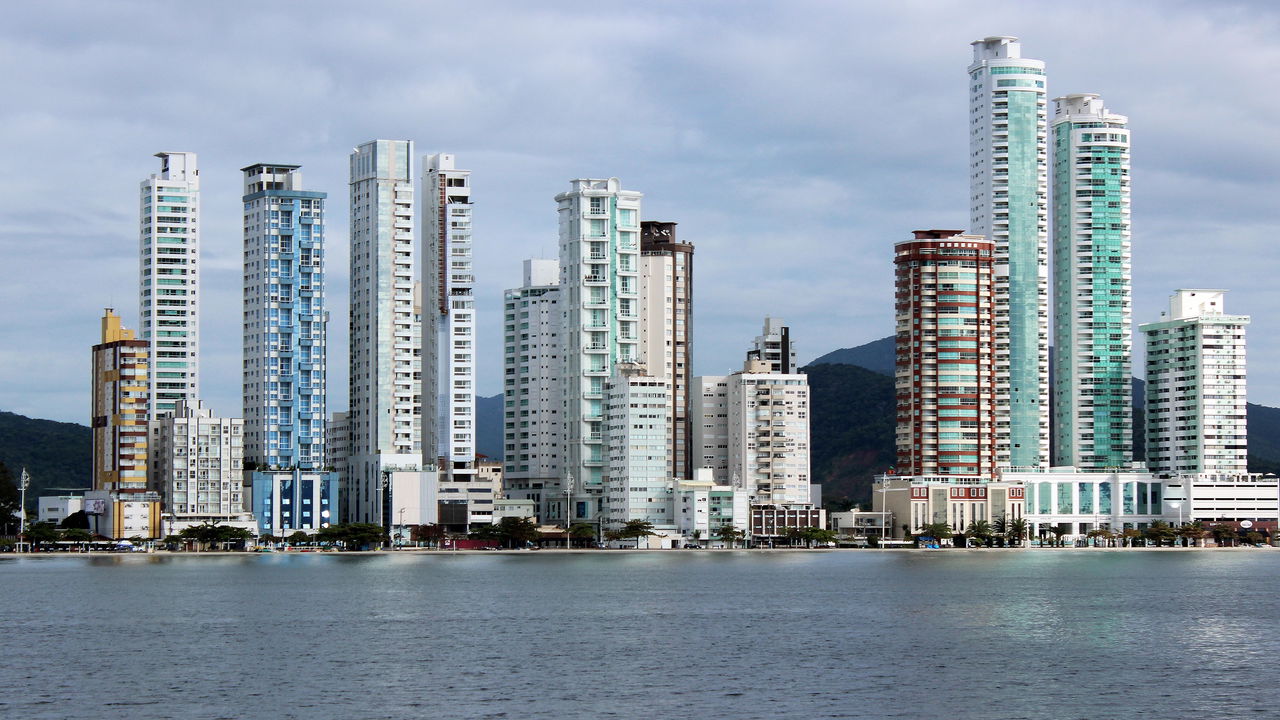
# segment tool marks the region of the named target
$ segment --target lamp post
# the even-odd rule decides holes
[[[399,550],[403,543],[403,539],[404,525],[403,518],[406,508],[403,507],[398,510],[399,520],[396,538],[396,549]]]
[[[21,472],[19,485],[21,497],[20,504],[20,521],[19,544],[19,552],[24,551],[25,539],[25,527],[26,515],[25,495],[30,483],[30,477],[25,467],[23,467]]]
[[[1182,501],[1172,501],[1168,503],[1170,505],[1174,507],[1178,510],[1179,518],[1178,524],[1178,528],[1182,528]]]

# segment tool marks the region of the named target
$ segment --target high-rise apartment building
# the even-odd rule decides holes
[[[524,261],[522,286],[504,292],[504,475],[505,491],[511,499],[534,500],[537,516],[547,522],[564,522],[564,497],[563,490],[557,492],[561,476],[562,432],[561,411],[563,407],[560,288],[558,259],[530,259]]]
[[[786,373],[773,371],[774,362],[786,362],[775,356],[773,361],[764,359],[758,346],[749,351],[742,371],[726,376],[698,376],[692,382],[692,435],[695,469],[710,469],[712,482],[749,492],[754,503],[774,505],[795,505],[810,503],[810,393],[806,375],[794,372]]]
[[[997,435],[997,417],[1003,406],[999,404],[1000,369],[995,361],[996,283],[993,241],[954,230],[919,230],[912,239],[895,243],[896,422],[897,473],[906,475],[993,477],[998,465],[1008,461],[1008,448]]]
[[[577,487],[571,520],[594,519],[603,508],[606,455],[603,448],[606,413],[605,384],[616,364],[640,362],[640,216],[642,193],[622,189],[618,178],[605,179],[574,179],[570,190],[555,196],[558,204],[564,382],[563,433],[563,476]]]
[[[1223,290],[1181,289],[1171,297],[1170,308],[1159,321],[1139,326],[1146,339],[1146,429],[1147,465],[1153,473],[1245,473],[1247,469],[1247,409],[1245,349],[1245,330],[1250,317],[1225,313]]]
[[[254,519],[249,510],[249,493],[244,483],[243,466],[243,419],[218,417],[200,403],[190,406],[181,400],[175,410],[150,422],[149,452],[151,469],[151,488],[161,496],[164,508],[162,524],[166,535],[174,535],[186,528],[207,523],[218,523],[254,530]]]
[[[423,437],[422,446],[424,467],[436,464],[439,452],[441,481],[464,482],[474,479],[476,468],[476,312],[474,296],[475,279],[472,252],[472,215],[470,171],[456,168],[453,154],[440,153],[424,157],[422,212],[423,253],[422,272],[423,302],[422,313]]]
[[[667,473],[670,478],[691,479],[689,396],[691,382],[693,245],[677,241],[675,222],[641,221],[641,271],[640,278],[642,310],[641,335],[641,355],[647,374],[664,379],[670,386],[667,414],[670,421],[670,436],[667,448],[668,466]]]
[[[101,343],[93,346],[92,409],[93,489],[100,490],[141,493],[147,491],[147,451],[149,410],[148,389],[149,372],[148,341],[136,339],[134,331],[124,328],[120,318],[108,307],[101,321]]]
[[[343,480],[343,516],[346,521],[388,524],[388,496],[382,489],[390,484],[383,473],[420,471],[422,462],[421,403],[420,328],[414,328],[414,190],[412,141],[376,140],[359,145],[350,156],[350,329],[348,429],[350,450]]]
[[[619,363],[606,384],[605,446],[607,450],[606,488],[607,526],[618,527],[629,521],[640,520],[650,522],[657,528],[675,528],[672,498],[673,481],[669,474],[670,417],[669,413],[671,389],[666,379],[646,375],[646,369],[639,364]]]
[[[1109,112],[1097,94],[1075,94],[1056,99],[1052,130],[1054,151],[1053,202],[1054,303],[1055,311],[1054,464],[1088,468],[1124,467],[1132,460],[1131,275],[1129,153],[1127,117]]]
[[[135,338],[134,331],[124,328],[112,309],[106,309],[101,322],[101,342],[92,347],[91,412],[92,440],[92,489],[85,494],[84,509],[90,516],[93,532],[113,538],[145,537],[154,538],[160,535],[160,497],[147,487],[149,402],[148,397],[149,342]]]
[[[974,58],[969,68],[971,232],[995,242],[997,285],[996,363],[1007,368],[1008,386],[1000,396],[1008,405],[1010,462],[1017,467],[1047,466],[1049,459],[1047,182],[1047,111],[1044,62],[1023,57],[1016,37],[996,36],[973,42]]]
[[[243,272],[243,402],[245,441],[244,456],[262,469],[324,470],[325,464],[326,377],[327,315],[324,292],[325,235],[324,226],[326,193],[303,189],[300,165],[254,164],[241,169],[244,175]]]
[[[173,410],[179,400],[195,401],[198,396],[199,346],[199,305],[200,187],[196,153],[187,152],[164,152],[155,154],[161,161],[161,171],[142,181],[140,203],[140,247],[139,318],[141,340],[151,343],[151,381],[149,387],[149,406],[156,415]]]
[[[781,319],[766,316],[761,335],[755,338],[753,348],[756,357],[765,363],[769,372],[788,374],[799,372],[796,349],[791,337],[790,329]]]

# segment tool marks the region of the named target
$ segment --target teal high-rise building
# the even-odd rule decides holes
[[[1020,467],[1047,466],[1049,459],[1047,174],[1047,111],[1044,62],[1022,57],[1017,37],[997,36],[973,42],[974,58],[969,68],[971,231],[995,242],[996,302],[995,337],[998,405],[996,416],[996,438],[1001,450],[1000,463]]]
[[[1126,117],[1109,112],[1097,94],[1074,94],[1056,99],[1052,130],[1054,161],[1052,186],[1054,275],[1054,464],[1090,468],[1125,467],[1132,461],[1132,350],[1129,137]]]

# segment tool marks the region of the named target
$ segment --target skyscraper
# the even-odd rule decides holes
[[[951,230],[920,230],[910,239],[895,244],[896,309],[896,334],[897,474],[993,478],[998,465],[1007,462],[1008,450],[995,439],[1000,367],[994,361],[995,290],[994,243],[982,237]]]
[[[1148,466],[1153,473],[1247,473],[1247,416],[1245,332],[1250,317],[1225,314],[1224,290],[1182,289],[1171,297],[1169,310],[1159,321],[1139,326],[1146,338],[1146,433]]]
[[[422,365],[423,374],[422,447],[424,465],[434,465],[441,456],[440,475],[443,481],[468,482],[476,473],[476,426],[475,411],[476,325],[472,252],[472,219],[470,171],[456,169],[454,155],[441,153],[424,157],[422,213],[423,250]],[[442,416],[446,425],[438,428]]]
[[[1075,94],[1056,99],[1052,129],[1054,148],[1053,202],[1054,301],[1055,305],[1054,464],[1089,468],[1126,467],[1132,459],[1131,274],[1129,152],[1127,117],[1108,112],[1098,94]]]
[[[604,446],[605,384],[619,362],[635,363],[640,361],[639,231],[642,193],[623,190],[618,178],[604,179],[574,179],[570,190],[556,196],[558,210],[564,361],[564,476],[577,487],[570,520],[594,518],[603,508]]]
[[[1047,466],[1049,459],[1047,181],[1047,115],[1044,62],[1023,58],[1016,37],[996,36],[973,42],[974,58],[969,68],[971,231],[995,242],[997,286],[996,364],[1007,367],[1008,386],[1000,395],[1008,410],[997,418],[997,432],[1010,448],[1010,461],[1015,467]]]
[[[504,292],[504,486],[509,498],[533,500],[539,517],[546,522],[564,522],[564,491],[557,491],[561,476],[562,444],[562,365],[559,263],[554,259],[529,259],[524,261],[522,286]]]
[[[675,222],[641,221],[641,273],[640,277],[642,310],[641,335],[641,352],[647,375],[664,379],[670,390],[667,412],[670,436],[667,446],[668,467],[667,475],[672,478],[691,479],[689,397],[691,378],[692,318],[693,244],[677,242]]]
[[[244,461],[256,467],[251,476],[253,510],[260,532],[278,536],[296,530],[316,530],[333,522],[338,502],[337,473],[326,471],[325,428],[327,413],[327,314],[324,297],[324,225],[326,193],[304,190],[299,165],[257,163],[244,167],[243,391]]]
[[[139,326],[141,339],[151,344],[152,375],[149,387],[149,406],[155,416],[173,410],[178,400],[197,401],[199,385],[199,302],[200,188],[196,154],[188,152],[163,152],[155,154],[161,161],[161,171],[141,182],[140,214],[141,218],[140,237]]]
[[[421,415],[421,361],[416,352],[420,330],[414,327],[414,188],[412,160],[414,149],[412,141],[376,140],[359,145],[350,156],[350,329],[348,434],[349,453],[343,481],[344,518],[348,521],[387,524],[387,496],[382,489],[389,483],[384,472],[418,472],[422,462]]]
[[[120,318],[108,307],[101,321],[101,342],[92,347],[91,412],[92,440],[92,489],[85,493],[84,506],[94,532],[111,538],[160,537],[160,496],[148,489],[148,342],[135,338],[134,331],[123,328]]]
[[[317,471],[325,468],[326,373],[327,317],[324,294],[324,205],[327,193],[303,190],[300,165],[254,164],[241,169],[244,175],[243,392],[245,458],[265,469],[298,468]]]
[[[781,319],[766,316],[761,335],[757,336],[754,341],[754,350],[757,357],[767,365],[768,371],[787,374],[798,372],[798,366],[796,349],[792,341],[789,326],[785,325]]]

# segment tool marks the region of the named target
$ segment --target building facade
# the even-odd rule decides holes
[[[150,486],[161,498],[163,505],[162,523],[165,535],[174,535],[187,528],[208,522],[254,529],[254,519],[249,509],[250,489],[245,487],[243,470],[244,424],[242,419],[217,417],[201,403],[190,405],[181,400],[174,410],[150,422]]]
[[[1182,289],[1171,297],[1169,310],[1158,321],[1139,326],[1146,339],[1146,447],[1148,468],[1155,474],[1198,473],[1247,473],[1247,412],[1245,332],[1250,317],[1225,313],[1223,290]]]
[[[879,475],[872,489],[872,512],[884,514],[891,538],[902,538],[906,533],[919,534],[926,525],[945,522],[955,534],[963,532],[975,521],[994,522],[998,520],[1011,521],[1022,519],[1025,513],[1024,486],[1016,482],[982,476],[931,476],[923,475],[905,476]]]
[[[1052,131],[1054,148],[1053,201],[1054,304],[1055,310],[1054,464],[1084,468],[1124,467],[1132,460],[1132,398],[1131,270],[1129,156],[1130,143],[1126,117],[1109,112],[1097,94],[1075,94],[1056,99]]]
[[[507,497],[534,501],[537,515],[545,522],[564,524],[565,494],[561,482],[563,383],[562,327],[558,259],[530,259],[523,262],[523,285],[504,292],[504,401],[503,416],[504,450],[504,481]]]
[[[782,319],[766,316],[761,334],[754,339],[753,350],[756,357],[765,363],[767,372],[787,374],[796,373],[799,369],[796,350],[789,328]]]
[[[475,305],[470,171],[456,168],[454,155],[441,153],[424,157],[422,212],[423,253],[422,284],[424,293],[422,313],[423,421],[423,467],[434,465],[440,456],[439,471],[448,482],[465,482],[476,474],[476,310]]]
[[[244,174],[243,373],[244,457],[263,469],[325,469],[325,436],[327,372],[327,314],[324,292],[325,239],[324,225],[326,193],[303,190],[300,165],[254,164],[241,169]]]
[[[951,230],[923,230],[914,232],[915,238],[895,244],[896,414],[897,473],[904,475],[994,476],[998,465],[1009,462],[1007,406],[1001,402],[1001,390],[1007,386],[1003,364],[996,362],[996,316],[994,243],[988,239]]]
[[[669,459],[668,476],[675,478],[690,479],[692,474],[689,408],[691,379],[692,319],[693,245],[677,241],[675,222],[641,221],[641,267],[640,282],[642,303],[641,342],[642,361],[651,376],[662,378],[671,385],[667,416],[671,419],[667,455]]]
[[[152,375],[149,387],[149,407],[157,414],[173,410],[179,400],[196,401],[199,389],[199,313],[200,185],[196,154],[188,152],[162,152],[155,155],[161,162],[161,171],[141,182],[140,213],[140,249],[139,318],[141,340],[150,342]]]
[[[594,520],[604,507],[606,457],[603,445],[605,414],[605,383],[618,363],[640,362],[640,232],[641,192],[623,190],[618,178],[604,179],[574,179],[569,190],[556,196],[559,219],[559,237],[564,405],[563,410],[563,480],[575,488],[570,511],[583,510],[567,520]]]
[[[420,472],[423,458],[421,403],[421,327],[415,319],[414,246],[415,200],[413,166],[414,146],[412,141],[376,140],[359,145],[350,155],[350,260],[348,457],[343,477],[342,516],[345,521],[388,525],[388,472]]]
[[[605,441],[608,463],[605,477],[607,517],[604,525],[615,528],[635,519],[650,522],[657,528],[674,528],[669,457],[667,453],[671,419],[669,413],[670,385],[664,378],[647,376],[643,365],[619,363],[605,387],[606,400]]]
[[[92,490],[85,494],[84,510],[91,516],[91,530],[111,538],[158,537],[160,532],[160,497],[149,489],[147,480],[149,401],[149,342],[136,339],[134,331],[124,328],[119,317],[108,307],[101,321],[101,342],[92,347],[91,410],[92,444]]]
[[[1030,467],[1046,466],[1049,462],[1047,177],[1047,112],[1044,62],[1022,57],[1017,37],[997,36],[973,42],[974,57],[969,67],[971,232],[994,242],[997,280],[997,362],[1008,376],[1007,402],[1010,421],[1010,460],[1013,466]]]

